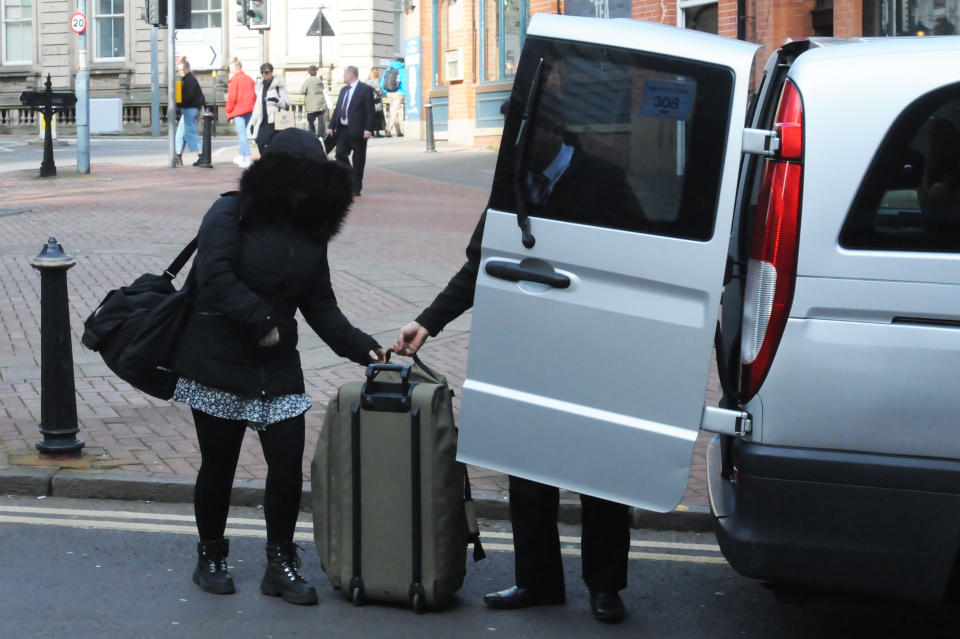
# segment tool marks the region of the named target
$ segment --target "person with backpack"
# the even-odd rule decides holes
[[[201,455],[193,502],[200,543],[193,580],[204,591],[220,595],[236,592],[227,564],[229,541],[224,537],[233,480],[245,432],[249,426],[259,437],[267,466],[264,506],[267,533],[266,552],[267,567],[259,588],[264,594],[282,597],[287,603],[317,604],[316,590],[302,577],[294,534],[300,508],[306,411],[310,408],[298,350],[297,311],[336,354],[362,365],[386,361],[385,353],[373,337],[353,326],[339,309],[331,284],[327,247],[342,227],[352,200],[350,170],[327,159],[322,143],[312,132],[291,128],[277,133],[262,157],[241,175],[239,192],[225,194],[212,205],[200,224],[196,257],[189,278],[197,292],[172,369],[179,376],[172,399],[191,406]]]
[[[394,129],[398,138],[403,136],[401,124],[404,108],[404,93],[406,82],[406,70],[404,64],[404,58],[395,58],[381,77],[381,90],[387,97],[389,105],[389,119],[386,126],[385,136],[390,137]]]

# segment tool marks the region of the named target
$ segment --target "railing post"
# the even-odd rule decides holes
[[[432,110],[433,106],[431,102],[424,103],[426,133],[426,152],[436,152],[436,149],[434,135],[434,128]]]
[[[194,166],[209,168],[213,168],[212,162],[211,135],[212,120],[216,116],[209,110],[204,108],[201,116],[203,120],[202,149],[199,157]]]
[[[79,456],[85,444],[75,436],[79,432],[77,416],[66,271],[75,265],[75,260],[63,252],[62,246],[51,236],[40,253],[30,262],[41,273],[41,418],[40,431],[44,438],[35,445],[41,454]]]

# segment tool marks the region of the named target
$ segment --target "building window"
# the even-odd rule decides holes
[[[950,0],[865,0],[863,7],[863,36],[905,36],[952,35],[960,32],[960,3]]]
[[[685,28],[714,34],[718,34],[718,3],[714,0],[681,0],[678,3],[677,26]]]
[[[492,81],[513,79],[515,74],[526,33],[529,11],[529,0],[480,0],[480,38],[478,62],[479,66],[479,78],[483,81]]]
[[[222,25],[222,0],[192,0],[191,7],[191,23],[190,28],[198,29],[207,28],[220,28]]]
[[[124,0],[95,0],[94,24],[95,30],[95,59],[102,60],[124,59]]]
[[[3,64],[28,64],[33,61],[32,56],[32,0],[2,0],[2,26]]]

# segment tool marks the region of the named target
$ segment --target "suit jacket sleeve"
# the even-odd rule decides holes
[[[364,98],[362,103],[364,120],[364,131],[368,131],[373,132],[375,128],[375,120],[376,116],[373,90],[367,85],[364,82],[357,86],[363,86],[367,88],[363,93]]]
[[[328,126],[331,130],[336,131],[340,122],[340,113],[344,95],[344,88],[342,88],[338,96],[335,108],[330,118]]]
[[[479,266],[485,219],[485,212],[480,218],[474,230],[466,250],[467,260],[461,268],[451,279],[445,288],[434,300],[415,320],[428,330],[431,336],[436,336],[450,322],[472,307],[473,303]]]

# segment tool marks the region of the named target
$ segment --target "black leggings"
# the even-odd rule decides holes
[[[230,502],[231,490],[242,442],[246,429],[246,422],[222,419],[193,409],[193,413],[202,459],[196,482],[194,499],[196,520],[200,538],[203,542],[223,538]],[[266,483],[264,503],[268,543],[292,542],[300,506],[302,487],[302,462],[304,447],[305,417],[301,415],[281,422],[270,424],[265,431],[258,431],[268,469]]]

